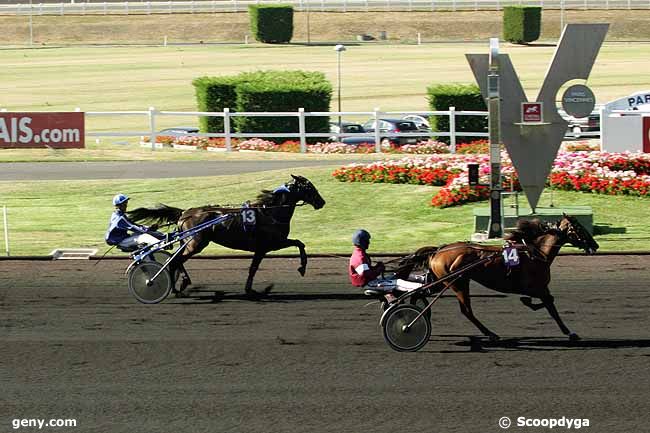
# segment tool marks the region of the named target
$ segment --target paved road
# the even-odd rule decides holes
[[[127,179],[191,177],[228,175],[298,167],[309,167],[331,165],[342,165],[352,162],[348,160],[323,160],[289,161],[274,160],[270,161],[184,161],[174,162],[164,161],[110,162],[62,162],[52,163],[48,162],[30,163],[6,163],[0,164],[0,181],[25,180],[71,180],[94,179]]]
[[[36,429],[12,430],[10,421],[16,418],[75,418],[79,424],[76,429],[42,429],[46,431],[120,433],[147,432],[381,433],[385,432],[498,433],[497,420],[506,415],[515,423],[506,433],[544,433],[576,430],[516,427],[517,417],[587,419],[590,425],[577,431],[591,433],[647,433],[650,425],[650,298],[648,294],[650,256],[560,256],[553,266],[552,292],[565,323],[584,338],[580,343],[569,343],[543,309],[535,313],[522,306],[516,296],[502,297],[484,289],[472,287],[475,314],[503,338],[500,342],[471,345],[468,339],[478,331],[460,314],[456,300],[445,296],[434,307],[432,340],[418,353],[398,353],[387,348],[378,325],[379,309],[346,282],[346,258],[311,259],[304,279],[297,274],[298,259],[269,259],[263,262],[256,283],[260,287],[274,281],[274,294],[264,302],[245,301],[241,296],[248,260],[192,260],[187,264],[195,283],[204,285],[195,299],[170,299],[153,307],[139,304],[129,296],[123,274],[127,260],[46,262],[0,261],[0,431],[32,431]],[[220,303],[210,301],[215,290],[226,292]]]

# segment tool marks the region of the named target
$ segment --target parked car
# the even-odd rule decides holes
[[[199,128],[192,126],[179,126],[173,127],[163,129],[159,131],[160,135],[183,134],[190,134],[199,133]]]
[[[592,112],[589,116],[582,118],[575,118],[562,110],[558,110],[559,114],[569,123],[565,136],[573,138],[580,138],[581,136],[590,137],[600,137],[600,113],[597,111]],[[583,134],[588,133],[587,136]]]
[[[403,120],[408,120],[412,121],[417,125],[420,130],[426,131],[430,131],[431,129],[430,123],[426,117],[420,115],[410,114],[409,114],[402,117]]]
[[[367,134],[367,133],[361,124],[347,121],[341,121],[340,128],[338,122],[330,122],[330,132],[333,133],[356,134],[353,136],[340,137],[334,136],[330,137],[330,141],[334,141],[352,145],[356,145],[368,143],[372,144],[375,140],[375,137]]]
[[[399,145],[410,144],[415,144],[420,141],[427,140],[429,136],[409,136],[391,137],[382,135],[385,133],[409,133],[422,132],[415,122],[408,120],[389,118],[379,119],[379,130],[381,135],[382,143],[386,140],[393,144]],[[366,132],[374,134],[376,127],[375,119],[369,119],[363,126]]]

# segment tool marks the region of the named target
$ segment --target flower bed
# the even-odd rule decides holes
[[[445,207],[488,199],[489,189],[484,186],[469,187],[467,163],[479,163],[479,183],[487,184],[489,180],[489,157],[485,155],[463,154],[465,155],[435,155],[417,158],[410,157],[395,161],[376,162],[369,164],[351,164],[335,170],[332,174],[337,180],[346,181],[423,184],[443,187],[432,200],[432,206]],[[635,153],[572,152],[559,152],[546,185],[558,189],[616,195],[650,196],[650,154]],[[502,161],[503,189],[521,190],[517,175],[507,154],[502,152]]]
[[[575,142],[568,142],[564,147],[563,145],[563,150],[570,152],[582,151],[591,152],[600,151],[600,146],[595,143],[591,143],[587,141],[577,141]]]
[[[295,153],[300,152],[300,142],[295,140],[286,141],[279,144],[271,141],[258,138],[252,138],[243,140],[231,139],[231,150],[274,152],[290,152]],[[162,143],[166,146],[182,149],[194,148],[199,149],[209,149],[214,150],[214,148],[225,149],[225,139],[188,136],[180,137],[174,137],[158,136],[158,143]],[[366,154],[375,152],[375,144],[367,144],[351,145],[339,142],[319,142],[314,144],[308,144],[306,149],[308,153],[331,154]],[[442,154],[449,153],[449,147],[444,143],[433,140],[427,140],[413,145],[393,146],[382,146],[382,152],[386,153],[407,154]],[[149,145],[149,137],[142,136],[141,145]]]

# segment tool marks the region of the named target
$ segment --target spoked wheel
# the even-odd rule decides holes
[[[421,310],[423,310],[429,305],[429,301],[426,296],[419,294],[415,294],[409,298],[409,303],[417,307]],[[431,316],[431,309],[425,311],[424,315],[430,322]]]
[[[429,302],[426,296],[419,294],[415,294],[408,298],[408,303],[419,308],[420,310],[424,310],[428,306]],[[382,312],[387,311],[390,305],[387,301],[383,300],[381,302],[381,308]],[[424,312],[425,317],[429,320],[431,319],[431,311],[430,309]]]
[[[389,309],[386,313],[386,317],[382,324],[384,338],[391,348],[397,351],[409,351],[413,352],[422,348],[429,340],[431,333],[431,325],[429,320],[423,315],[416,319],[422,310],[415,306],[407,304],[400,304]]]
[[[153,304],[158,303],[165,299],[171,291],[173,286],[173,282],[170,276],[168,269],[162,269],[162,264],[155,261],[144,261],[134,266],[129,272],[128,279],[128,286],[131,293],[139,302],[147,304]],[[152,278],[158,274],[158,275],[152,282]]]
[[[156,251],[151,254],[153,256],[153,260],[161,264],[163,266],[172,255],[168,252],[163,250],[158,250],[160,251]],[[173,283],[173,287],[174,287],[180,275],[180,270],[177,269],[174,273]]]

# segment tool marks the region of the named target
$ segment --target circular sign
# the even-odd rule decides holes
[[[586,86],[578,84],[579,85],[573,85],[566,89],[562,97],[562,106],[565,112],[574,117],[579,118],[587,117],[593,110],[595,106],[595,97],[592,91]]]

